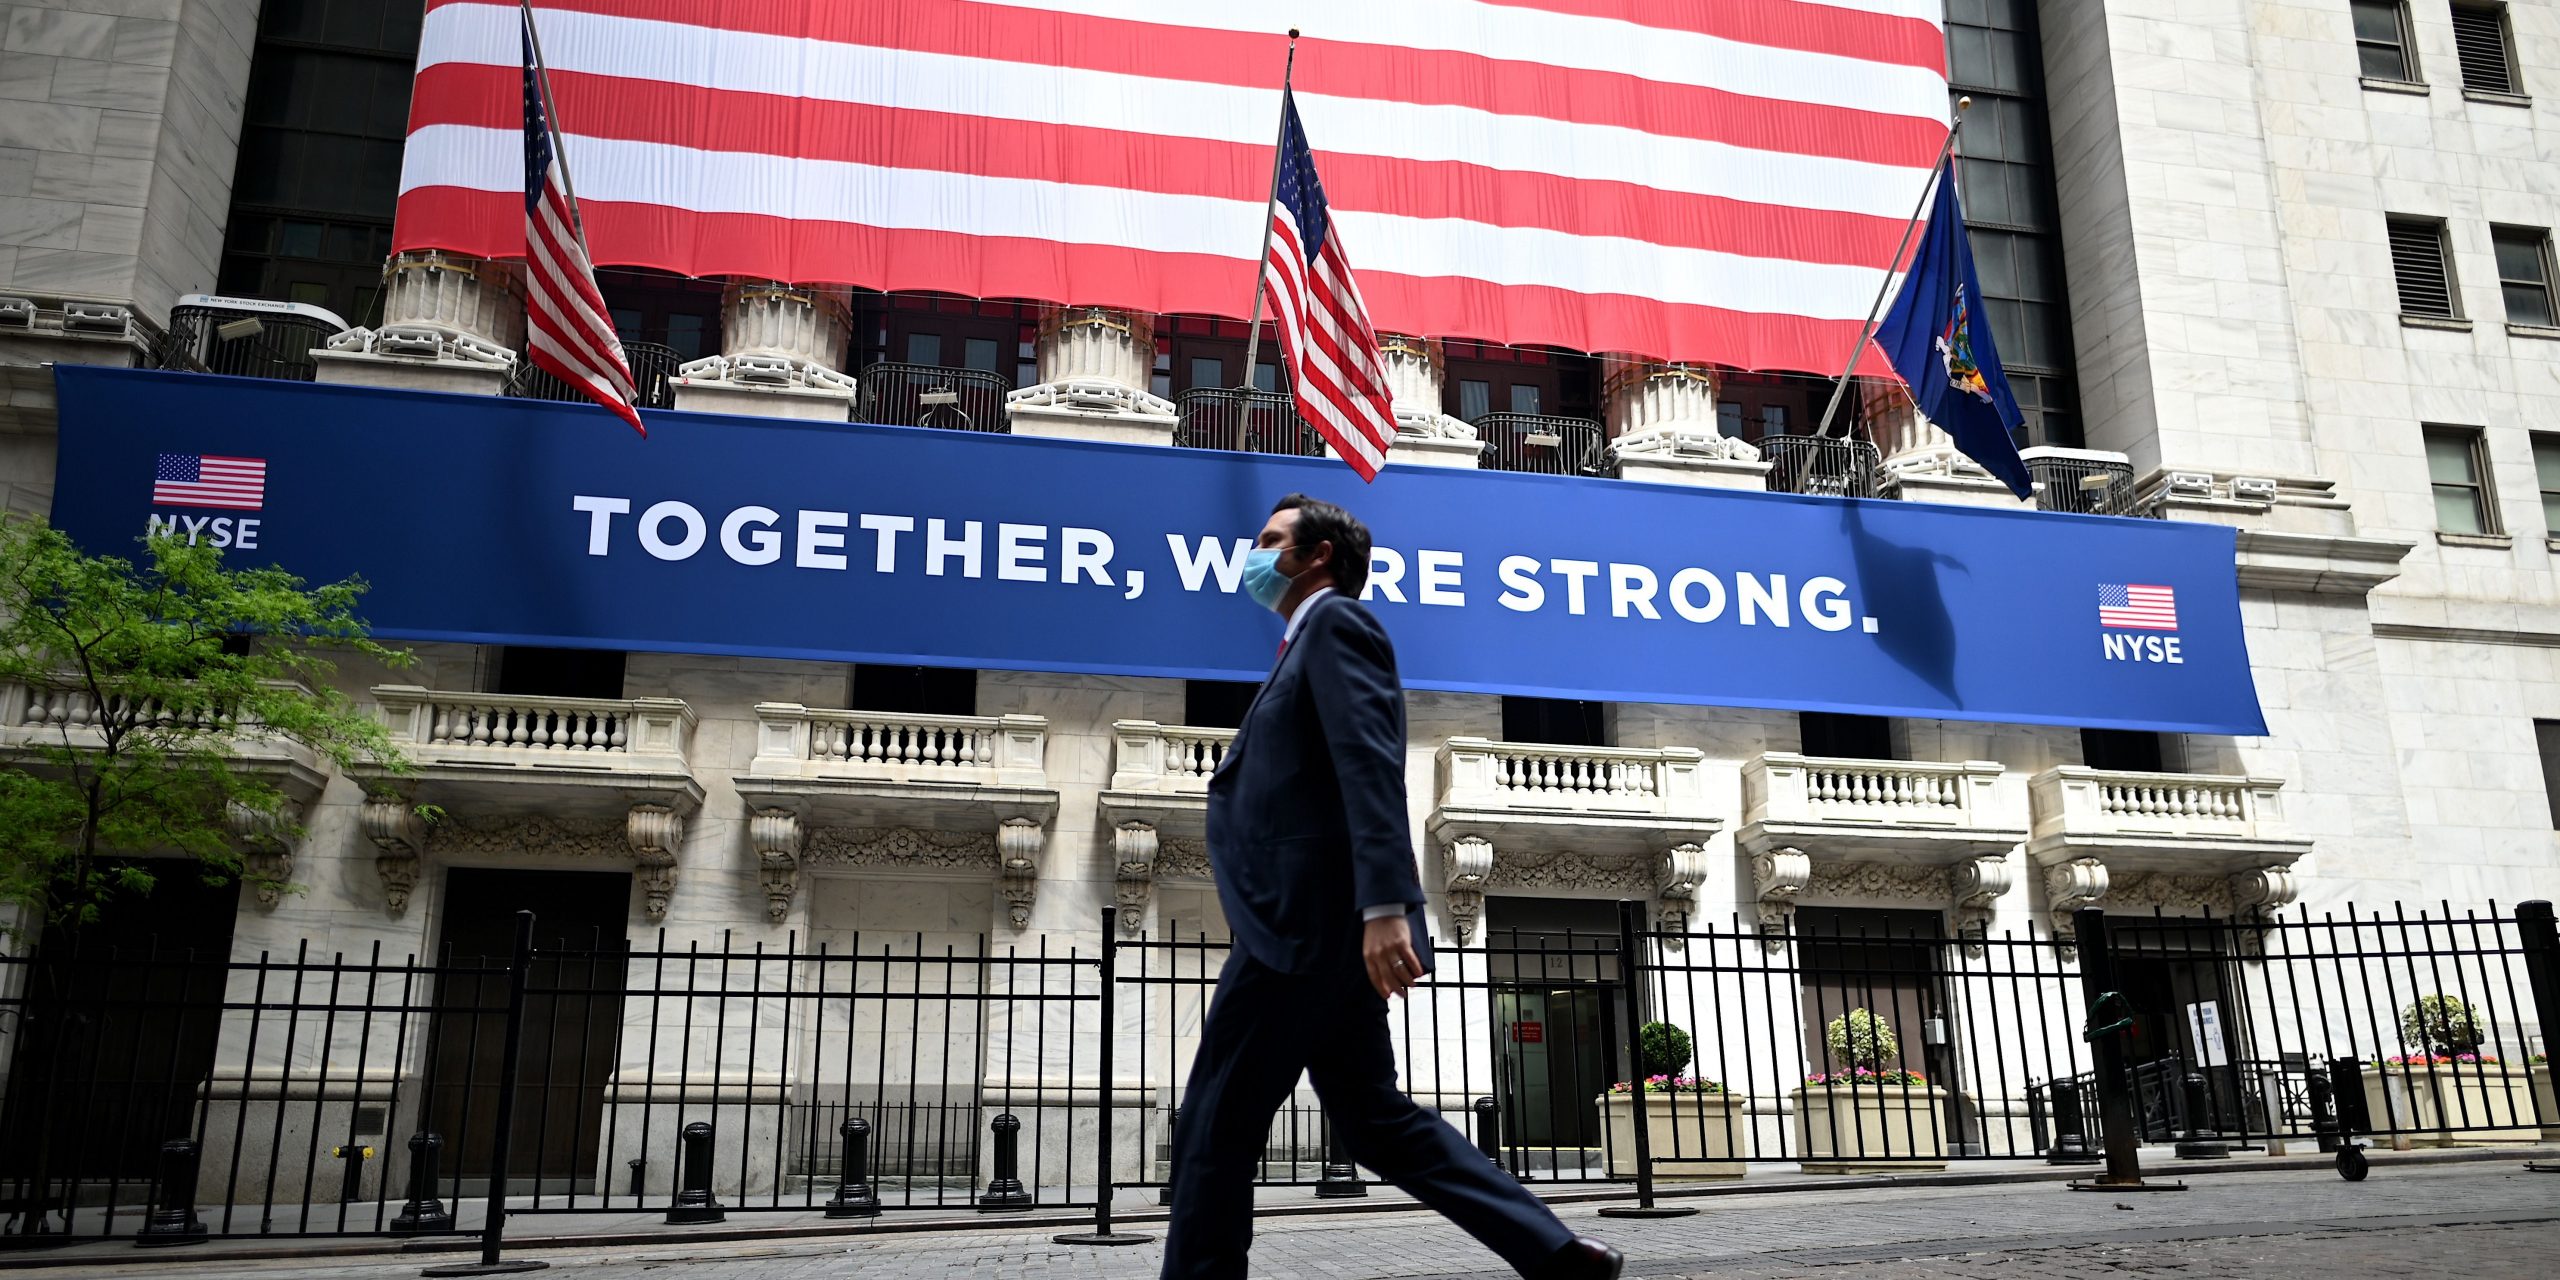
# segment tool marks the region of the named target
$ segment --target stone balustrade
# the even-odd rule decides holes
[[[1709,815],[1702,774],[1703,752],[1687,748],[1617,748],[1505,742],[1462,736],[1445,741],[1436,756],[1436,803],[1426,822],[1426,840],[1439,854],[1442,886],[1461,941],[1471,940],[1488,891],[1528,892],[1565,885],[1654,898],[1667,924],[1686,917],[1706,876],[1706,844],[1724,826],[1722,819]]]
[[[1701,752],[1680,748],[1641,749],[1519,744],[1464,737],[1449,740],[1438,754],[1440,801],[1442,805],[1481,809],[1584,812],[1613,815],[1688,812],[1702,808]]]
[[[2034,822],[2027,853],[2044,872],[2047,899],[2058,929],[2066,929],[2071,911],[2100,904],[2111,910],[2162,909],[2178,914],[2264,915],[2290,904],[2298,892],[2290,868],[2311,849],[2311,841],[2290,835],[2281,806],[2281,779],[2121,771],[2064,765],[2039,774],[2029,783]]]
[[[1772,751],[1744,766],[1745,822],[1844,824],[1870,826],[2023,828],[2023,814],[2001,804],[2002,765],[1984,761],[1950,762],[1822,758]]]
[[[2014,883],[2010,860],[2028,832],[2024,790],[2002,765],[1988,761],[1939,762],[1812,757],[1790,752],[1768,752],[1743,766],[1744,819],[1736,841],[1750,857],[1756,909],[1764,925],[1781,930],[1796,901],[1804,897],[1903,900],[1931,908],[1953,909],[1959,932],[1979,931],[1987,921],[1991,904]]]
[[[2110,771],[2066,765],[2037,775],[2030,786],[2038,838],[2172,840],[2216,842],[2270,838],[2282,835],[2281,781],[2266,778]]]
[[[1223,763],[1236,735],[1234,730],[1163,724],[1154,721],[1126,720],[1114,722],[1115,749],[1111,790],[1158,794],[1205,794],[1210,778]]]
[[[421,763],[550,765],[580,760],[592,767],[614,768],[616,760],[685,770],[696,718],[688,705],[676,699],[586,699],[429,690],[414,686],[377,686],[372,692],[393,742]]]
[[[913,715],[853,710],[813,709],[797,704],[765,703],[754,708],[759,722],[756,758],[751,768],[756,775],[1045,787],[1046,719],[1038,716],[1018,715],[996,717]]]

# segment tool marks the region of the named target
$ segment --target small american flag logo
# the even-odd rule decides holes
[[[2174,591],[2169,586],[2132,584],[2099,584],[2099,622],[2102,628],[2178,631],[2178,622]]]
[[[262,510],[267,466],[265,459],[164,453],[157,455],[151,501],[153,505],[252,510]]]

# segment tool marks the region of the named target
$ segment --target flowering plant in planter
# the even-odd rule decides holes
[[[2541,1052],[2535,1052],[2529,1056],[2528,1063],[2532,1065],[2548,1065],[2549,1061],[2547,1053]]]
[[[1807,1087],[1873,1086],[1926,1087],[1929,1082],[1921,1073],[1897,1068],[1878,1070],[1860,1067],[1848,1072],[1813,1073],[1806,1076],[1804,1082]]]
[[[2379,1065],[2394,1067],[2410,1067],[2464,1065],[2498,1065],[2501,1061],[2496,1055],[2464,1052],[2459,1054],[2409,1055],[2391,1055],[2381,1059]]]
[[[1704,1078],[1658,1074],[1647,1077],[1643,1082],[1644,1091],[1648,1093],[1721,1094],[1727,1091],[1722,1082]],[[1630,1083],[1622,1081],[1610,1085],[1608,1092],[1613,1095],[1630,1095],[1635,1091]]]
[[[2431,1054],[2458,1054],[2477,1051],[2485,1037],[2477,1009],[2457,996],[2438,994],[2420,998],[2404,1010],[2401,1021],[2404,1043],[2421,1045]]]

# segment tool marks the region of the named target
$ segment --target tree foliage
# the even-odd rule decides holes
[[[1869,1010],[1860,1007],[1830,1021],[1825,1030],[1825,1044],[1832,1056],[1850,1069],[1883,1070],[1889,1061],[1897,1061],[1900,1049],[1897,1037],[1886,1020]]]
[[[116,896],[149,892],[153,879],[146,857],[184,857],[214,880],[242,875],[245,852],[301,836],[276,774],[241,763],[240,744],[296,743],[339,770],[362,760],[397,770],[403,763],[380,725],[329,684],[337,655],[357,655],[392,667],[410,657],[373,642],[356,608],[365,584],[356,579],[312,588],[280,568],[226,566],[217,550],[164,536],[148,540],[144,562],[87,554],[41,520],[0,517],[0,682],[24,708],[6,724],[6,767],[0,767],[0,905],[28,905],[56,925],[85,926]]]
[[[1664,1022],[1650,1022],[1640,1028],[1639,1039],[1644,1060],[1642,1073],[1648,1076],[1674,1076],[1691,1063],[1693,1047],[1690,1036],[1678,1026]]]

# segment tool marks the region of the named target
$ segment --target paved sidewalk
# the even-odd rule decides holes
[[[1854,1265],[1878,1280],[1994,1275],[2032,1280],[2223,1276],[2284,1280],[2456,1270],[2466,1280],[2548,1280],[2560,1255],[2560,1174],[2533,1174],[2507,1162],[2377,1169],[2369,1182],[2349,1185],[2323,1169],[2194,1177],[2188,1192],[2142,1195],[2071,1193],[2052,1183],[1965,1187],[1896,1187],[1698,1199],[1698,1216],[1650,1221],[1599,1219],[1593,1206],[1565,1206],[1568,1224],[1618,1243],[1630,1256],[1629,1276],[1783,1277]],[[510,1251],[509,1257],[545,1258],[565,1280],[944,1280],[980,1276],[1011,1280],[1148,1280],[1162,1261],[1160,1243],[1108,1250],[1055,1245],[1048,1230],[989,1222],[984,1230],[779,1241],[706,1241],[609,1248]],[[1256,1241],[1254,1274],[1276,1280],[1363,1280],[1374,1277],[1494,1277],[1507,1274],[1489,1254],[1432,1214],[1401,1212],[1265,1220]],[[253,1275],[281,1280],[408,1277],[428,1263],[459,1260],[451,1253],[250,1261],[193,1251],[181,1266],[161,1271],[133,1255],[34,1273],[50,1277]]]

